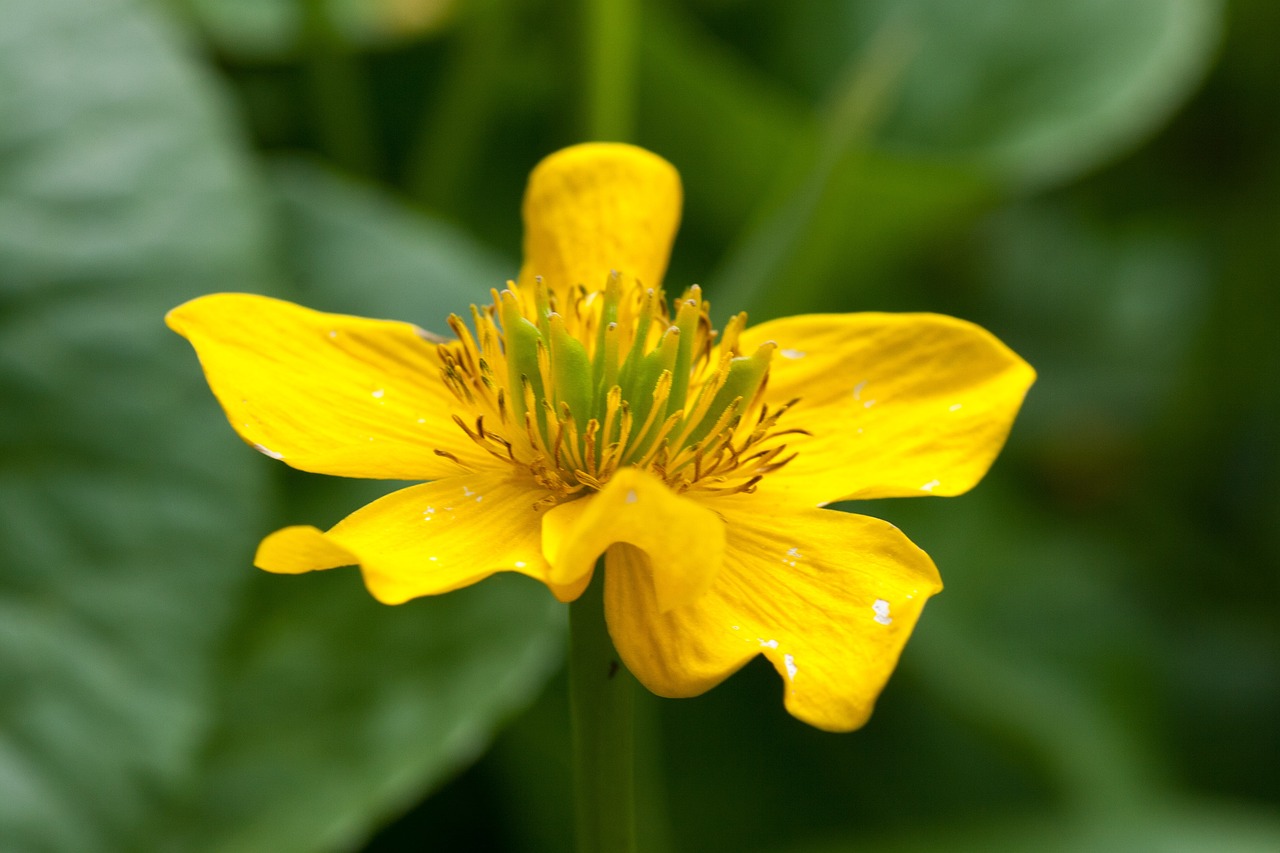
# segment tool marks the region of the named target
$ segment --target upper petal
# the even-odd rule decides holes
[[[549,583],[549,567],[541,553],[541,514],[532,507],[540,496],[531,481],[496,475],[462,475],[401,489],[358,510],[326,532],[307,526],[286,527],[266,537],[260,545],[254,563],[270,572],[295,573],[359,564],[369,591],[383,603],[397,604],[418,596],[438,594],[469,585],[499,571],[518,571],[548,584],[561,600],[569,600],[582,592]]]
[[[692,696],[711,688],[757,654],[767,656],[784,680],[786,709],[801,720],[828,731],[848,731],[865,723],[912,630],[926,599],[942,587],[932,561],[891,524],[872,518],[819,509],[789,509],[761,505],[758,496],[716,500],[729,529],[724,564],[709,592],[690,604],[664,614],[657,608],[647,576],[650,569],[635,549],[611,548],[606,571],[605,605],[610,634],[623,661],[646,687],[662,696]]]
[[[695,501],[675,494],[664,482],[648,472],[633,468],[621,468],[599,494],[558,506],[547,513],[543,523],[544,553],[551,564],[551,579],[559,584],[586,583],[597,558],[616,542],[628,543],[646,553],[654,567],[650,583],[657,607],[662,613],[699,598],[711,584],[720,568],[724,546],[724,523],[717,514]]]
[[[448,451],[464,462],[485,464],[485,456],[450,418],[456,402],[439,377],[441,366],[432,344],[411,324],[323,313],[267,297],[244,294],[217,294],[194,299],[168,312],[166,323],[194,345],[210,386],[239,435],[262,452],[299,469],[335,475],[372,478],[427,479],[459,474],[459,465],[434,453],[436,449]]]
[[[532,172],[524,200],[524,261],[519,279],[525,284],[540,275],[552,290],[563,292],[580,284],[593,291],[602,289],[611,270],[652,288],[660,287],[680,217],[682,194],[678,173],[669,162],[643,149],[618,143],[588,143],[567,148],[547,157]]]
[[[783,423],[813,434],[787,439],[797,458],[762,481],[760,489],[806,506],[846,499],[917,495],[957,495],[973,487],[987,471],[1003,445],[1035,372],[1029,365],[987,331],[971,323],[942,315],[860,313],[840,315],[805,315],[766,322],[741,334],[741,347],[748,352],[765,341],[777,342],[765,393],[772,406],[800,398]]]

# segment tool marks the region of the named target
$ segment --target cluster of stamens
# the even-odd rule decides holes
[[[438,345],[443,380],[472,418],[453,416],[461,430],[494,457],[528,472],[549,492],[542,504],[554,504],[602,487],[621,466],[636,466],[653,472],[677,492],[696,490],[722,494],[753,491],[760,480],[792,459],[780,438],[805,431],[779,428],[778,422],[794,401],[772,411],[761,401],[775,344],[766,343],[747,356],[738,351],[738,339],[747,319],[744,313],[730,319],[718,343],[699,287],[690,287],[676,304],[674,321],[661,290],[625,286],[615,273],[602,291],[590,292],[580,287],[558,299],[540,279],[525,287],[510,283],[488,306],[471,308],[473,331],[455,314],[448,320],[457,340]]]

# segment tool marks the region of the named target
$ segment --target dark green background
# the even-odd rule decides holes
[[[241,290],[279,295],[322,309],[410,320],[432,329],[517,270],[523,180],[542,155],[593,136],[625,137],[667,156],[683,173],[687,206],[667,285],[703,284],[719,315],[746,307],[756,319],[808,311],[935,310],[985,324],[1040,371],[1003,457],[977,491],[961,498],[884,501],[849,507],[893,520],[936,559],[948,587],[929,607],[869,726],[854,735],[821,734],[786,716],[776,675],[759,661],[699,700],[640,699],[642,844],[652,851],[1268,851],[1280,849],[1280,455],[1277,450],[1280,300],[1280,7],[1269,0],[656,0],[167,0],[0,0],[0,850],[566,850],[571,841],[563,611],[538,584],[516,576],[392,609],[373,603],[352,571],[274,578],[249,567],[256,540],[282,523],[328,523],[395,485],[303,476],[248,450],[225,423],[186,344],[162,327],[163,311],[202,292]]]

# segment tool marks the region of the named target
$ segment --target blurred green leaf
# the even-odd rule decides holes
[[[856,125],[874,119],[877,103],[862,106],[863,115],[847,116],[846,104],[851,100],[891,98],[896,90],[892,71],[876,67],[842,69],[843,90],[831,93],[831,106],[820,112],[746,62],[687,16],[657,6],[650,12],[642,69],[648,87],[642,89],[641,139],[672,160],[684,172],[691,242],[717,241],[728,252],[713,269],[713,258],[701,258],[687,274],[708,284],[708,294],[722,310],[756,309],[755,317],[841,307],[830,302],[832,293],[848,293],[941,228],[970,217],[995,195],[990,181],[965,164],[867,150],[864,144],[872,127]],[[677,250],[677,262],[690,240],[683,236]]]
[[[250,569],[253,544],[270,526],[281,493],[266,478],[273,466],[238,442],[203,383],[188,347],[162,325],[165,309],[207,291],[277,291],[273,254],[283,247],[287,267],[322,306],[432,322],[480,297],[511,268],[452,230],[315,166],[288,161],[275,170],[282,245],[213,88],[174,46],[181,39],[142,4],[121,0],[61,0],[42,4],[5,1],[0,57],[0,388],[7,415],[0,424],[0,549],[0,849],[308,849],[357,843],[377,823],[480,753],[497,725],[530,698],[558,662],[563,611],[543,589],[508,577],[443,599],[386,609],[371,600],[353,570],[304,578],[269,578]],[[288,520],[323,523],[357,507],[385,485],[292,476],[284,483]]]
[[[218,719],[201,776],[158,835],[165,850],[298,851],[353,848],[367,837],[372,827],[408,808],[435,785],[482,754],[496,726],[530,701],[562,659],[564,609],[539,585],[519,577],[493,578],[476,587],[392,608],[378,604],[365,592],[354,569],[300,578],[259,576],[252,586],[227,658]]]
[[[310,0],[170,0],[189,11],[219,49],[238,58],[258,61],[291,59],[300,52],[306,40],[305,8]],[[334,27],[346,43],[354,47],[378,47],[405,41],[436,31],[448,21],[457,0],[319,0]]]
[[[1041,468],[1058,488],[1079,498],[1113,493],[1127,479],[1152,428],[1168,417],[1172,400],[1184,391],[1193,348],[1203,332],[1216,271],[1202,239],[1159,221],[1119,225],[1089,223],[1068,207],[1041,203],[1013,205],[987,220],[975,235],[976,259],[991,323],[1004,332],[1005,340],[1036,367],[1041,376],[1021,415],[1017,430],[1039,458]]]
[[[462,230],[405,207],[374,186],[347,177],[311,161],[282,157],[271,164],[270,176],[279,201],[286,260],[310,307],[411,321],[439,333],[446,333],[445,318],[452,312],[464,314],[471,303],[489,302],[489,287],[501,287],[516,273],[517,265],[478,243]]]
[[[986,0],[978,4],[956,0],[804,0],[786,5],[751,0],[723,8],[715,21],[770,73],[817,103],[830,95],[831,81],[838,81],[852,60],[888,31],[910,56],[898,95],[877,135],[877,145],[902,153],[960,159],[991,170],[1014,183],[1038,185],[1071,177],[1117,155],[1160,125],[1202,79],[1220,38],[1223,4],[1217,0],[1055,0]]]
[[[146,846],[136,831],[156,814],[156,792],[184,784],[208,721],[216,643],[231,621],[264,503],[265,467],[228,431],[216,405],[196,377],[187,347],[162,325],[164,311],[183,300],[226,285],[263,290],[271,283],[264,214],[218,94],[175,45],[179,39],[145,4],[123,0],[0,1],[0,228],[0,554],[0,849],[88,851]]]
[[[1058,181],[1089,169],[1145,137],[1173,111],[1200,82],[1217,45],[1221,27],[1221,4],[1216,0],[1059,0],[1031,3],[1020,0],[990,0],[979,5],[953,0],[877,0],[852,7],[866,14],[859,23],[871,33],[879,26],[902,24],[918,41],[917,55],[904,80],[899,106],[889,114],[881,139],[884,146],[964,157],[1021,183],[1037,184]]]
[[[1217,43],[1221,13],[1216,0],[1143,0],[1122,4],[1065,0],[1044,4],[1004,0],[974,6],[949,0],[833,2],[813,0],[795,5],[730,4],[720,22],[730,38],[747,33],[747,53],[738,58],[693,23],[671,13],[653,26],[657,53],[651,74],[664,81],[663,112],[689,102],[683,113],[655,115],[653,137],[668,145],[678,165],[687,157],[720,196],[726,186],[736,198],[726,207],[744,229],[713,276],[710,294],[763,315],[855,307],[838,301],[858,292],[861,306],[907,308],[884,294],[868,294],[869,283],[923,242],[964,224],[1000,196],[998,186],[1025,189],[1064,179],[1115,155],[1162,121],[1199,82]],[[840,104],[870,86],[875,101],[852,130],[840,120]],[[696,137],[679,130],[695,120],[704,128]],[[766,24],[745,13],[744,7],[765,16]],[[778,84],[793,83],[790,95]]]
[[[561,662],[564,610],[542,586],[514,577],[492,578],[477,587],[392,608],[377,604],[364,590],[354,569],[300,577],[255,576],[226,649],[217,718],[198,781],[182,793],[160,834],[171,849],[300,851],[354,846],[378,823],[397,813],[483,752],[496,727],[529,702]],[[514,269],[455,229],[403,207],[377,189],[305,160],[281,159],[269,171],[276,194],[286,266],[300,285],[300,301],[318,308],[405,319],[442,330],[445,316],[483,298]],[[394,484],[288,473],[281,523],[330,523],[393,488]]]

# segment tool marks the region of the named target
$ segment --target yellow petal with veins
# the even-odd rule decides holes
[[[817,728],[844,732],[862,726],[893,669],[927,598],[942,587],[932,560],[890,524],[873,518],[820,509],[786,509],[748,496],[713,499],[728,528],[723,567],[708,592],[687,605],[663,614],[652,592],[652,558],[624,545],[610,549],[606,566],[605,607],[610,634],[624,663],[649,690],[666,697],[695,696],[718,683],[759,653],[769,659],[784,681],[788,712]]]
[[[809,431],[813,435],[788,437],[787,446],[799,456],[761,481],[760,490],[792,504],[815,506],[839,500],[922,495],[958,495],[973,487],[989,468],[1004,443],[1027,390],[1035,378],[1035,370],[992,335],[974,324],[942,315],[857,313],[841,315],[805,315],[770,321],[743,332],[740,345],[746,352],[768,340],[777,343],[765,394],[771,408],[799,397],[786,422]]]
[[[721,564],[725,538],[725,524],[714,511],[674,492],[653,474],[634,468],[623,468],[594,496],[560,505],[546,513],[543,525],[543,551],[551,567],[550,580],[558,584],[586,583],[597,558],[616,542],[628,543],[646,553],[654,567],[650,582],[650,595],[660,613],[696,600],[711,585]]]
[[[458,464],[434,453],[435,448],[451,452],[465,463],[485,463],[485,455],[450,419],[456,401],[439,378],[441,365],[433,344],[413,325],[318,312],[283,301],[249,294],[217,294],[194,299],[170,311],[165,320],[172,329],[187,338],[196,350],[209,383],[236,431],[257,450],[302,470],[341,476],[392,479],[430,479],[462,473]]]
[[[347,565],[360,565],[369,591],[382,603],[397,604],[418,596],[438,594],[469,585],[500,571],[515,571],[545,582],[562,601],[571,600],[581,593],[581,586],[549,583],[549,568],[540,551],[542,514],[532,509],[533,484],[496,474],[476,476],[466,474],[399,490],[356,511],[327,532],[304,526],[287,527],[267,536],[260,545],[254,563],[264,570],[279,573],[298,573]]]
[[[591,291],[602,290],[611,271],[618,271],[627,283],[636,278],[646,287],[660,287],[680,218],[682,195],[679,177],[673,166],[662,158],[634,146],[612,143],[589,143],[564,149],[544,159],[532,172],[524,200],[524,259],[519,282],[527,285],[540,275],[552,291],[563,293],[581,284]]]

